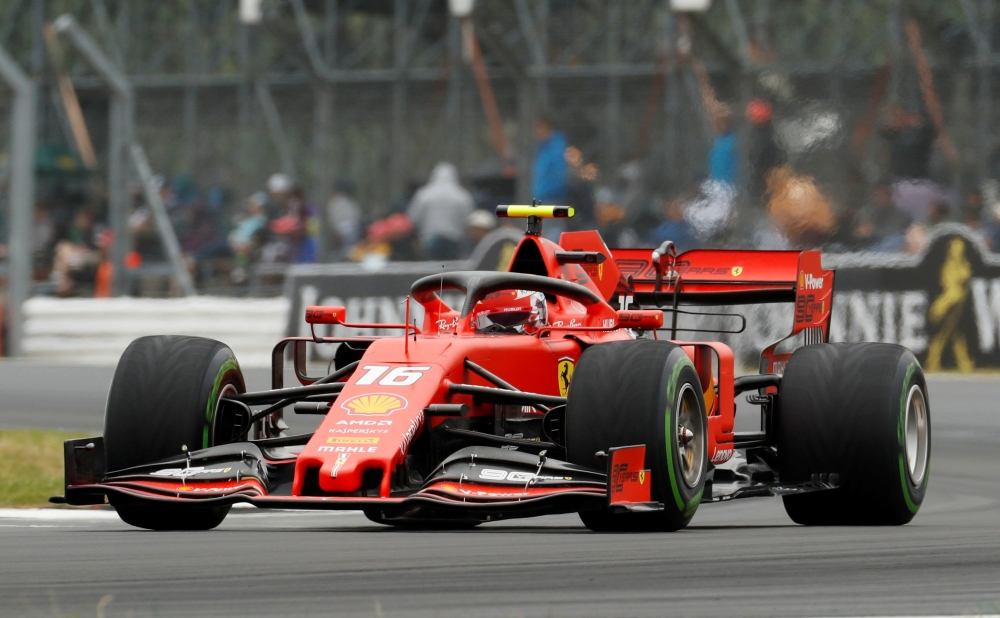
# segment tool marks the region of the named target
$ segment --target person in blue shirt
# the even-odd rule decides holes
[[[709,156],[709,169],[708,180],[722,182],[732,186],[736,183],[738,171],[738,146],[730,109],[724,104],[719,104],[713,122],[717,132],[717,136],[714,141]]]
[[[565,133],[557,129],[551,114],[543,113],[536,119],[534,129],[537,142],[533,170],[533,198],[539,200],[544,204],[557,205],[564,202],[568,194],[568,167],[565,156],[568,143]]]
[[[663,241],[668,240],[673,241],[678,253],[699,247],[699,244],[695,230],[684,218],[684,202],[681,196],[666,201],[664,212],[665,218],[649,235],[646,240],[651,246],[659,246]]]

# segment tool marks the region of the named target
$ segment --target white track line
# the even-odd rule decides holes
[[[45,508],[17,509],[4,508],[0,510],[0,520],[24,520],[60,522],[69,521],[94,521],[98,520],[111,521],[119,520],[118,514],[114,510],[96,509],[67,509]]]

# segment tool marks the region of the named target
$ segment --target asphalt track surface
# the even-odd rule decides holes
[[[236,508],[218,530],[199,533],[157,533],[128,528],[109,511],[0,514],[0,616],[492,616],[704,616],[941,615],[1000,614],[1000,409],[1000,378],[934,376],[929,381],[933,426],[932,474],[926,503],[911,525],[897,528],[803,528],[789,522],[777,497],[701,506],[689,529],[673,534],[597,534],[586,532],[574,515],[487,524],[474,530],[454,532],[399,531],[372,524],[358,514],[273,512]],[[0,426],[40,426],[99,431],[110,369],[73,369],[1,364],[0,369]]]

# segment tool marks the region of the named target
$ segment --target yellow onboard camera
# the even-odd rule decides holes
[[[496,209],[496,216],[510,218],[534,217],[543,218],[568,218],[574,216],[575,209],[567,206],[516,205],[499,205]]]
[[[541,236],[542,219],[549,218],[568,218],[574,215],[576,209],[566,206],[541,206],[536,199],[531,205],[499,205],[496,209],[496,216],[507,218],[527,218],[526,235]]]

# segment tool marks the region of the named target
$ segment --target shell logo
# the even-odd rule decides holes
[[[406,408],[408,404],[407,400],[401,396],[389,394],[377,394],[360,395],[353,397],[344,402],[341,407],[347,411],[349,415],[361,415],[365,416],[374,415],[388,415],[395,411]]]

